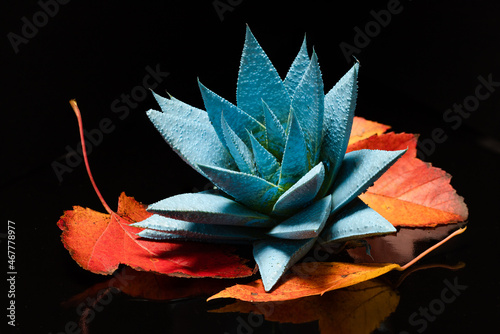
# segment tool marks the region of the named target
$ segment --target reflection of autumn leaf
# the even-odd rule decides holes
[[[289,300],[315,295],[322,294],[329,291],[353,285],[376,277],[382,275],[391,270],[401,268],[396,264],[361,264],[312,262],[298,264],[291,268],[290,272],[284,276],[282,283],[270,292],[265,292],[261,279],[245,285],[238,284],[230,287],[209,298],[208,300],[220,298],[234,298],[245,301],[254,302],[278,301]]]
[[[363,149],[398,150],[408,148],[407,152],[363,194],[360,197],[363,201],[389,221],[396,226],[427,227],[467,220],[468,211],[462,197],[458,196],[450,184],[451,176],[444,171],[416,158],[416,151],[417,137],[412,134],[399,134],[389,133],[371,137],[357,142],[348,147],[348,152]]]
[[[128,225],[132,223],[150,216],[143,205],[122,193],[119,200],[117,213],[105,214],[86,208],[75,206],[73,210],[66,211],[59,221],[58,226],[63,231],[61,239],[75,261],[86,270],[101,274],[111,274],[118,268],[119,264],[125,264],[137,270],[150,271],[177,276],[229,278],[251,276],[252,270],[243,264],[243,260],[236,256],[229,253],[226,246],[210,245],[192,242],[156,242],[142,239],[135,234],[141,230]]]
[[[374,135],[379,135],[383,133],[390,128],[390,126],[371,121],[364,119],[365,118],[354,116],[353,122],[349,140],[349,145],[353,144],[359,141],[370,137]]]
[[[98,283],[73,297],[64,303],[64,306],[75,306],[85,301],[88,297],[95,298],[101,292],[111,287],[115,288],[132,297],[153,300],[170,300],[183,298],[214,293],[226,287],[231,284],[229,280],[225,280],[210,278],[201,278],[196,280],[174,277],[158,274],[151,272],[137,271],[129,267],[125,267],[107,281]]]
[[[427,228],[400,228],[396,235],[380,236],[373,237],[366,240],[370,247],[370,255],[366,254],[366,249],[362,247],[351,248],[347,249],[348,254],[354,259],[354,262],[363,263],[370,263],[374,262],[379,263],[385,262],[396,263],[402,265],[410,261],[417,256],[419,251],[421,251],[421,246],[416,248],[417,244],[426,245],[444,238],[449,235],[449,233],[457,228],[454,224],[449,224],[436,227],[431,229]]]
[[[276,302],[254,303],[239,301],[213,311],[219,313],[232,312],[265,314],[265,320],[290,323],[304,323],[318,320],[320,332],[324,334],[370,333],[379,326],[381,322],[395,310],[399,302],[399,295],[387,285],[377,280],[370,280],[345,288],[327,293],[322,296],[311,296],[292,301]]]

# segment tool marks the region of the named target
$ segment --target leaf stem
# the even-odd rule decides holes
[[[89,164],[85,145],[85,141],[83,129],[83,124],[81,114],[75,99],[71,99],[69,102],[72,108],[76,115],[78,122],[83,157],[88,175],[94,189],[97,195],[105,209],[110,215],[114,213],[105,201],[98,188],[95,182],[91,172]]]
[[[405,265],[398,268],[395,270],[402,271],[403,271],[409,267],[429,253],[440,246],[445,243],[452,238],[462,233],[466,230],[466,226],[462,228],[460,228],[452,233],[447,237],[429,248],[420,254],[412,260]]]

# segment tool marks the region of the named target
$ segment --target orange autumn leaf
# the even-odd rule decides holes
[[[339,289],[357,284],[374,278],[393,270],[403,271],[410,267],[420,259],[452,238],[464,232],[467,228],[465,227],[455,231],[439,242],[430,247],[409,262],[402,266],[391,263],[356,263],[358,264],[334,262],[329,263],[323,262],[305,262],[294,265],[287,274],[283,276],[281,284],[269,292],[265,292],[261,278],[260,279],[245,285],[237,284],[226,289],[207,299],[208,300],[220,298],[233,298],[250,302],[270,302],[290,300],[317,295],[321,295],[329,291]]]
[[[295,265],[291,269],[282,279],[282,283],[269,292],[265,292],[261,278],[248,284],[238,284],[230,287],[208,298],[208,300],[220,298],[233,298],[250,302],[265,302],[291,300],[314,295],[320,295],[332,290],[338,289],[349,286],[380,276],[391,270],[401,268],[399,265],[378,263],[368,264],[356,264],[333,262],[329,263],[323,262],[309,262]]]
[[[61,238],[64,245],[68,250],[75,261],[83,268],[95,273],[107,275],[112,274],[121,263],[142,271],[152,271],[173,276],[188,277],[212,277],[223,278],[246,277],[252,275],[252,270],[244,264],[244,260],[230,253],[231,249],[225,246],[209,245],[193,242],[157,242],[140,238],[136,234],[142,230],[128,225],[151,216],[145,206],[122,193],[119,199],[117,212],[106,214],[100,213],[90,209],[77,206],[65,212],[58,222],[58,226],[63,232]]]
[[[451,176],[444,171],[420,160],[416,156],[417,135],[402,133],[398,134],[389,133],[370,137],[349,145],[347,152],[364,149],[398,150],[408,148],[407,152],[363,194],[358,197],[375,210],[395,226],[422,227],[432,227],[437,225],[457,222],[466,220],[468,215],[467,207],[462,197],[458,195],[450,184]]]
[[[349,145],[374,135],[379,135],[390,129],[390,126],[379,123],[372,121],[367,120],[361,117],[355,116],[353,120],[349,141]]]
[[[395,311],[400,299],[398,293],[385,283],[375,280],[370,280],[345,288],[329,292],[321,296],[311,296],[291,301],[254,303],[239,301],[210,312],[219,313],[233,312],[263,314],[266,320],[284,323],[292,323],[297,324],[317,321],[320,332],[324,334],[370,333],[378,327],[382,321]]]

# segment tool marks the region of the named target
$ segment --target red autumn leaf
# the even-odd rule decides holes
[[[432,227],[438,225],[467,220],[468,210],[462,197],[458,195],[450,184],[451,176],[444,171],[420,160],[416,156],[417,135],[403,133],[399,134],[390,133],[380,135],[375,135],[349,145],[347,152],[363,149],[398,150],[408,148],[407,152],[363,194],[360,197],[363,201],[396,226],[421,227]]]
[[[349,145],[374,135],[379,135],[390,129],[390,126],[375,122],[364,119],[365,118],[355,116],[353,120],[349,141]]]
[[[58,226],[63,232],[61,238],[64,245],[69,251],[74,260],[83,268],[95,273],[108,275],[113,273],[121,263],[142,271],[152,271],[173,276],[188,277],[208,277],[225,278],[246,277],[252,275],[252,270],[244,264],[244,261],[237,256],[230,253],[231,249],[225,246],[214,245],[192,242],[159,242],[142,239],[135,234],[142,230],[128,225],[152,215],[146,211],[145,206],[122,193],[119,199],[117,212],[106,214],[100,213],[90,209],[76,206],[71,210],[65,212],[58,222]]]
[[[250,302],[265,302],[290,300],[310,296],[323,294],[329,291],[353,285],[376,277],[382,275],[391,270],[401,268],[398,264],[393,264],[375,263],[369,264],[356,264],[332,262],[333,263],[318,262],[298,263],[282,278],[283,282],[270,292],[265,292],[261,278],[248,284],[237,284],[228,288],[209,298],[208,300],[220,298],[233,298]]]
[[[206,277],[225,278],[246,277],[252,275],[252,270],[244,264],[245,261],[230,253],[231,249],[225,246],[211,245],[193,242],[160,242],[143,239],[137,236],[141,229],[129,225],[143,220],[152,215],[146,211],[146,206],[138,202],[122,193],[119,198],[117,212],[112,211],[101,195],[91,173],[86,152],[82,120],[80,112],[75,100],[71,100],[70,103],[77,117],[84,160],[88,175],[96,193],[108,214],[100,213],[90,209],[76,206],[71,210],[65,212],[58,222],[58,226],[63,232],[61,238],[64,245],[69,251],[74,260],[83,268],[92,272],[106,275],[112,274],[122,263],[137,270],[146,271],[151,271],[172,276],[187,277]]]

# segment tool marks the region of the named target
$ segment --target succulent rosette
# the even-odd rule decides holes
[[[198,83],[206,110],[202,110],[180,101],[171,96],[167,98],[154,94],[162,111],[150,110],[146,114],[172,148],[191,166],[214,184],[218,190],[183,194],[164,199],[149,206],[152,216],[133,225],[144,228],[140,237],[161,240],[190,240],[220,243],[253,243],[253,251],[266,291],[271,290],[285,272],[298,261],[317,243],[342,242],[395,232],[393,225],[357,198],[383,174],[405,151],[361,150],[346,153],[356,105],[358,62],[325,95],[321,73],[316,52],[309,57],[305,39],[284,80],[280,76],[248,27],[238,75],[236,105]]]

